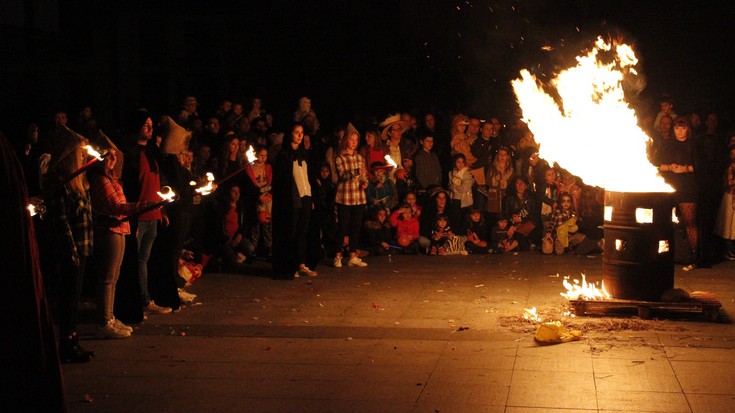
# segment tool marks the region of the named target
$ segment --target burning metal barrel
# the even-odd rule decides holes
[[[653,301],[660,301],[663,292],[672,288],[674,284],[674,236],[675,232],[672,193],[630,193],[605,191],[605,210],[604,235],[605,243],[603,261],[603,280],[605,288],[612,297],[622,299]]]

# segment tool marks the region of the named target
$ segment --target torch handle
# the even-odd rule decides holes
[[[141,215],[145,213],[156,209],[168,203],[174,202],[179,199],[177,197],[170,201],[165,200],[152,204],[141,209],[132,214],[131,214],[121,219],[120,218],[120,222],[125,222],[131,219]]]
[[[246,163],[228,175],[226,176],[218,182],[215,184],[218,185],[218,186],[237,175],[244,171],[249,164],[247,163]]]

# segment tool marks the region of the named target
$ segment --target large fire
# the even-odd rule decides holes
[[[635,113],[626,101],[622,84],[624,75],[637,76],[635,66],[638,61],[632,48],[625,44],[611,44],[598,38],[593,49],[586,55],[577,57],[577,66],[561,71],[546,87],[557,90],[559,97],[559,104],[543,90],[536,78],[525,69],[520,72],[521,78],[511,81],[525,120],[540,146],[540,156],[551,163],[555,162],[582,178],[586,183],[613,191],[628,192],[673,192],[672,188],[658,175],[658,170],[646,158],[646,146],[649,138],[637,124]],[[612,56],[612,62],[604,62],[603,57]]]

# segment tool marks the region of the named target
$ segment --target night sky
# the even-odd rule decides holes
[[[543,79],[572,63],[573,58],[600,36],[619,38],[634,45],[648,86],[634,103],[640,112],[656,110],[658,96],[665,91],[674,96],[678,112],[717,110],[725,120],[732,118],[728,98],[735,93],[735,83],[730,66],[735,59],[732,6],[726,2],[597,0],[554,1],[488,0],[320,1],[210,2],[184,0],[147,2],[59,2],[59,49],[50,55],[44,48],[43,61],[52,64],[35,74],[40,83],[50,74],[67,90],[51,92],[32,90],[28,95],[16,94],[21,107],[43,112],[44,106],[73,108],[90,101],[99,117],[112,123],[134,103],[113,86],[127,75],[116,68],[129,59],[124,43],[139,41],[125,34],[130,30],[141,30],[140,45],[133,45],[139,60],[146,62],[135,103],[160,112],[174,112],[184,95],[195,94],[207,112],[223,97],[245,100],[259,94],[278,120],[290,117],[300,96],[309,96],[323,124],[345,122],[354,116],[373,115],[380,117],[395,111],[437,109],[446,113],[459,111],[483,117],[498,113],[507,120],[517,109],[509,83],[525,67]],[[80,66],[100,65],[97,81],[84,83],[84,77],[64,63],[73,58]],[[126,27],[127,20],[115,19],[119,15],[138,16],[141,27]],[[39,58],[36,50],[26,50],[31,72]],[[34,88],[34,73],[24,73],[23,85]],[[94,90],[102,83],[113,84],[109,93]],[[68,70],[54,72],[55,60]],[[181,24],[166,25],[171,19]],[[551,45],[551,52],[540,49]]]

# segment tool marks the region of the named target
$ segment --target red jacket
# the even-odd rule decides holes
[[[400,209],[393,212],[390,216],[390,220],[391,224],[396,230],[396,238],[403,235],[409,235],[413,241],[419,238],[419,221],[417,217],[413,216],[408,219],[403,219]]]

